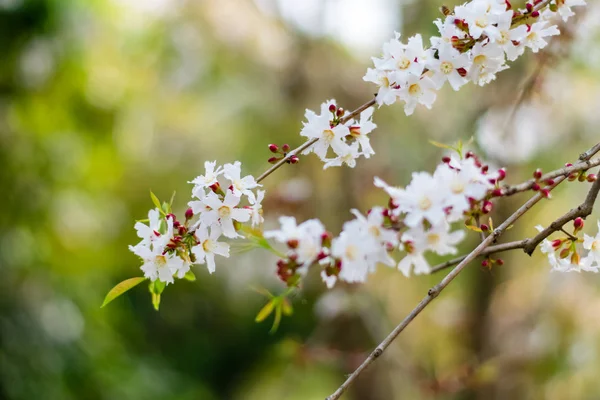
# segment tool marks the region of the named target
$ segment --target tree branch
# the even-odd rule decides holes
[[[375,349],[363,362],[327,400],[338,400],[348,388],[368,366],[376,360],[389,346],[408,325],[448,286],[469,263],[486,251],[490,251],[492,245],[504,232],[537,203],[544,198],[543,194],[538,192],[510,216],[478,245],[472,252],[465,256],[459,261],[457,266],[453,269],[436,285],[430,289],[427,294],[409,314],[404,319]],[[597,180],[588,194],[585,204],[587,204],[588,199],[593,203],[597,197],[598,189],[600,189],[600,180]],[[580,161],[588,161],[596,152],[600,151],[600,143],[599,143],[579,157]],[[552,190],[567,178],[569,173],[563,172],[563,175],[557,176],[553,185],[549,185],[548,189]],[[508,244],[498,246],[509,247]],[[533,239],[534,241],[541,233]]]

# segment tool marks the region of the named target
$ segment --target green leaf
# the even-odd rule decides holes
[[[169,205],[172,210],[172,207],[176,193],[176,191],[174,191],[169,202]]]
[[[162,205],[162,210],[165,214],[169,214],[171,213],[171,209],[169,204],[167,202],[163,202]]]
[[[149,284],[149,289],[151,293],[159,295],[163,292],[165,287],[166,287],[166,283],[161,281],[157,279]]]
[[[433,140],[429,140],[429,143],[433,145],[434,146],[441,148],[450,150],[457,151],[457,149],[449,145],[444,144]]]
[[[185,274],[184,278],[189,281],[192,282],[196,281],[196,277],[194,273],[190,270]]]
[[[270,335],[276,332],[280,324],[282,315],[282,311],[281,304],[280,305],[279,303],[275,309],[275,318],[272,327],[270,331]]]
[[[160,294],[152,293],[152,303],[156,311],[160,310],[159,309],[160,304],[161,296]]]
[[[282,305],[282,310],[284,315],[287,316],[291,316],[293,313],[293,308],[288,298],[283,298]]]
[[[473,225],[469,225],[465,224],[465,227],[470,230],[477,232],[482,232],[482,230],[478,227]]]
[[[156,195],[151,191],[150,194],[151,198],[153,203],[163,215],[165,214],[163,210],[162,209],[160,201]]]
[[[141,277],[134,277],[136,278],[131,278],[123,281],[119,283],[110,290],[106,296],[103,303],[100,308],[102,308],[121,295],[136,286],[147,278]]]
[[[265,320],[273,311],[275,307],[276,300],[272,299],[261,309],[255,318],[255,322],[261,322]]]

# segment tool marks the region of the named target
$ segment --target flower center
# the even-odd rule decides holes
[[[480,28],[484,28],[488,26],[488,23],[487,18],[483,17],[480,17],[475,20],[475,25],[479,27]]]
[[[333,131],[331,130],[326,130],[324,131],[323,132],[323,138],[327,143],[332,142],[335,137],[335,135]]]
[[[231,209],[230,208],[226,206],[223,206],[218,209],[218,211],[219,217],[224,218],[229,217],[231,213]]]
[[[422,92],[419,84],[416,83],[411,85],[410,86],[408,90],[411,95],[414,96],[420,95],[421,93]]]
[[[426,211],[424,210],[428,210],[432,205],[432,204],[431,200],[427,197],[422,197],[419,202],[418,204],[420,209]]]
[[[373,225],[371,226],[370,226],[368,230],[370,234],[376,238],[380,237],[381,236],[381,232],[378,226]]]
[[[458,181],[454,181],[450,186],[451,191],[455,194],[460,194],[464,192],[465,186],[462,182]]]
[[[431,233],[427,235],[427,240],[430,245],[436,245],[440,242],[441,238],[439,234],[433,233]]]
[[[453,69],[453,64],[447,61],[445,61],[440,64],[440,69],[442,72],[443,73],[447,75],[447,74],[451,73],[454,68]]]
[[[208,239],[202,243],[202,246],[205,252],[210,253],[211,253],[214,248],[214,244],[212,240]]]
[[[386,87],[390,87],[390,83],[388,78],[387,76],[383,76],[379,79],[381,86]]]
[[[357,248],[355,245],[350,245],[346,247],[345,251],[345,255],[348,260],[353,261],[357,258],[358,249]]]
[[[600,241],[596,240],[597,241],[593,241],[591,245],[591,250],[592,250],[596,251],[600,249]]]
[[[402,70],[408,69],[411,63],[411,60],[405,57],[404,57],[397,61],[397,67]]]
[[[485,55],[481,54],[477,56],[473,59],[473,62],[477,64],[481,64],[485,63],[485,62],[487,58]]]
[[[502,31],[501,33],[501,37],[496,41],[500,44],[504,44],[506,43],[510,40],[509,33],[506,31]]]
[[[158,255],[157,257],[156,255],[155,264],[156,264],[158,268],[164,267],[167,263],[167,260],[165,255]]]
[[[530,41],[534,41],[537,40],[538,36],[536,32],[532,31],[527,35],[527,39]]]

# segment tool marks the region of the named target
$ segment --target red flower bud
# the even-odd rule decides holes
[[[335,112],[337,108],[336,108],[335,104],[331,104],[329,107],[329,111],[332,113],[334,113]]]
[[[547,188],[543,188],[545,189],[542,189],[540,193],[544,196],[543,197],[547,198],[551,198],[550,190]]]
[[[595,174],[588,174],[587,177],[587,181],[589,182],[593,182],[597,180],[597,175]]]
[[[277,153],[279,151],[279,147],[275,144],[269,144],[268,146],[269,150],[273,153]]]
[[[487,214],[491,212],[492,211],[493,205],[491,201],[485,200],[482,207],[482,212],[485,214]]]
[[[442,158],[442,162],[446,163],[446,164],[450,162],[451,160],[452,159],[448,156],[445,156]]]
[[[553,248],[558,249],[562,244],[562,240],[560,239],[556,239],[551,242]]]
[[[533,8],[533,5],[531,3],[527,3],[526,6],[526,8],[528,12],[532,12]]]
[[[292,164],[297,164],[299,161],[299,157],[295,155],[294,155],[289,158],[289,162]]]
[[[548,179],[544,182],[549,186],[553,186],[555,183],[554,179],[550,179],[552,178]]]
[[[268,159],[268,163],[273,164],[277,163],[281,158],[277,157],[272,157]]]
[[[188,220],[192,218],[193,218],[194,214],[192,208],[188,208],[185,213],[185,217],[187,221]]]
[[[536,180],[539,180],[542,176],[543,175],[542,170],[538,168],[534,171],[533,176]]]
[[[488,259],[484,259],[481,263],[482,268],[483,267],[487,267],[485,268],[489,267],[489,261]]]
[[[460,67],[462,68],[458,68],[457,71],[461,77],[465,77],[468,73],[468,71],[464,68]]]
[[[583,218],[579,217],[578,217],[573,221],[574,227],[577,231],[578,230],[584,227],[584,222]]]
[[[539,11],[535,10],[537,11],[533,11],[531,14],[532,17],[534,18],[538,18],[540,14]]]
[[[489,230],[489,226],[485,224],[481,224],[480,227],[480,229],[484,232],[490,231]]]
[[[468,151],[465,156],[465,158],[471,158],[475,156],[473,152],[472,151]]]
[[[497,188],[492,191],[492,196],[495,197],[499,197],[503,195],[502,189],[498,188]]]
[[[497,180],[500,181],[504,180],[506,177],[506,170],[504,168],[500,168],[497,172],[498,172],[498,176]]]
[[[540,190],[540,185],[536,182],[534,183],[533,184],[531,188],[533,191],[537,191]]]
[[[298,247],[299,243],[300,242],[296,239],[292,239],[287,241],[287,246],[292,249],[294,249]]]
[[[511,10],[512,8],[512,6],[510,2],[508,1],[510,0],[505,0],[506,8],[506,10]]]
[[[285,153],[289,152],[290,148],[289,144],[283,144],[282,147],[283,152],[285,152]]]
[[[345,110],[344,109],[340,107],[336,112],[336,116],[339,118],[340,118],[345,114]]]
[[[495,261],[498,266],[500,266],[504,265],[504,263],[503,259],[499,259],[501,258],[498,259]]]

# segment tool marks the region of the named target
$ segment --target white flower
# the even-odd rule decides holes
[[[588,256],[591,262],[596,262],[594,263],[600,264],[600,221],[598,221],[598,227],[599,231],[595,237],[584,234],[584,240],[583,245],[584,249],[589,250]]]
[[[202,189],[210,187],[218,182],[218,178],[223,172],[223,168],[220,166],[215,169],[216,161],[211,162],[207,161],[204,163],[205,169],[205,174],[197,177],[189,183],[193,183],[195,186],[192,192],[197,192],[198,189]]]
[[[467,72],[471,63],[468,54],[462,54],[448,43],[442,42],[437,49],[438,53],[438,58],[430,57],[427,64],[427,68],[432,72],[431,78],[437,89],[440,89],[447,80],[455,91],[459,90],[462,86],[468,82],[458,71],[458,69],[463,69]]]
[[[243,194],[247,196],[252,192],[250,190],[262,185],[258,184],[253,176],[248,175],[241,179],[241,162],[236,160],[234,164],[225,164],[223,168],[224,172],[224,176],[231,181],[231,186],[230,188],[235,196],[239,197]]]
[[[496,73],[508,68],[505,64],[504,56],[504,52],[500,46],[496,43],[486,43],[478,42],[471,51],[472,59],[473,62],[469,72],[468,78],[478,85],[483,86],[489,83],[495,79]]]
[[[571,7],[578,6],[586,6],[586,0],[559,0],[555,2],[558,8],[557,11],[562,18],[565,22],[572,16],[576,14],[571,10]]]
[[[264,198],[265,194],[265,190],[258,190],[256,195],[256,197],[252,191],[248,197],[248,200],[251,205],[250,209],[251,213],[251,221],[252,227],[258,226],[263,223],[264,219],[262,215],[262,202]]]
[[[523,40],[523,44],[527,47],[531,48],[534,53],[537,53],[539,50],[544,48],[549,43],[544,39],[550,36],[559,35],[560,33],[556,25],[552,25],[547,27],[549,21],[540,21],[531,25],[524,39]]]
[[[394,231],[383,227],[384,220],[383,213],[383,209],[379,207],[375,207],[370,212],[366,218],[357,210],[354,209],[350,211],[356,216],[355,220],[348,222],[344,225],[344,231],[358,232],[366,237],[365,246],[369,245],[369,250],[366,255],[366,261],[375,266],[378,263],[382,263],[392,267],[395,263],[387,251],[387,244],[394,246],[397,244],[397,235]]]
[[[406,103],[404,107],[406,115],[412,115],[417,105],[422,104],[430,110],[436,99],[435,85],[429,77],[421,77],[413,75],[410,75],[401,87],[398,96]]]
[[[365,241],[365,237],[356,230],[344,229],[339,237],[334,238],[332,242],[331,254],[342,261],[341,270],[339,274],[339,279],[350,283],[357,282],[365,282],[368,274],[374,266],[367,263],[366,259],[369,249],[373,244],[377,245],[374,240],[369,241]]]
[[[418,252],[423,252],[427,250],[433,251],[439,255],[452,255],[458,253],[455,245],[461,242],[464,238],[465,232],[461,230],[450,232],[450,225],[444,222],[434,225],[427,229],[424,229],[423,225],[419,225],[410,229],[403,234],[402,241],[410,241]]]
[[[374,111],[374,107],[369,107],[360,114],[360,120],[357,125],[354,121],[349,121],[347,124],[350,130],[350,134],[355,141],[360,145],[361,153],[365,158],[370,158],[370,156],[376,154],[370,144],[368,134],[372,132],[377,126],[372,120],[372,116]]]
[[[330,147],[337,155],[343,155],[346,150],[347,146],[344,140],[346,136],[350,134],[348,127],[342,124],[332,127],[331,122],[332,115],[328,108],[331,104],[335,105],[335,100],[329,100],[321,105],[321,113],[319,116],[310,110],[306,110],[305,116],[308,122],[304,122],[304,127],[299,134],[309,139],[319,139],[315,144],[304,150],[302,154],[308,154],[312,151],[324,161],[326,161],[327,154]]]
[[[415,172],[409,185],[403,190],[395,191],[388,191],[395,203],[399,205],[398,210],[407,214],[404,222],[411,228],[426,220],[435,226],[443,220],[445,216],[444,205],[446,193],[440,190],[437,180],[429,174],[425,172]],[[393,192],[397,196],[392,196]]]
[[[231,238],[241,237],[241,235],[237,234],[234,225],[233,221],[246,222],[250,219],[250,210],[235,207],[240,203],[240,198],[236,196],[231,190],[227,190],[224,200],[222,202],[215,193],[211,192],[201,201],[211,209],[202,213],[200,217],[200,221],[208,226],[220,225],[225,236]]]
[[[198,229],[195,233],[198,243],[199,244],[190,249],[196,258],[196,263],[202,264],[206,263],[208,270],[211,274],[215,271],[215,254],[225,257],[229,257],[229,244],[216,241],[218,240],[222,232],[219,226],[212,226],[210,229],[210,235],[208,228]]]
[[[508,60],[513,61],[523,54],[525,48],[521,42],[527,34],[527,26],[521,25],[511,30],[513,14],[512,12],[505,12],[498,17],[498,28],[500,35],[496,42],[502,49],[505,53]]]
[[[298,225],[294,217],[280,217],[279,220],[281,229],[264,232],[264,238],[273,238],[279,242],[288,244],[292,242],[296,242],[295,247],[295,251],[298,263],[309,265],[313,263],[322,250],[322,237],[325,233],[325,229],[323,225],[319,220],[315,219],[308,220]],[[305,273],[307,269],[303,269],[298,272]]]
[[[176,274],[180,277],[182,277],[189,271],[190,267],[189,263],[185,262],[177,255],[173,253],[169,254],[170,253],[163,254],[162,250],[158,249],[150,250],[149,248],[145,248],[140,255],[144,262],[141,268],[145,277],[153,281],[157,279],[166,283],[174,283],[173,275]]]
[[[376,69],[368,68],[363,80],[368,82],[372,82],[378,85],[379,87],[376,97],[377,104],[380,106],[384,104],[390,105],[396,102],[398,90],[395,81],[396,76],[393,72]]]
[[[408,80],[410,76],[420,77],[424,70],[425,62],[427,58],[427,54],[423,47],[422,35],[418,34],[409,39],[406,45],[402,43],[397,39],[392,39],[388,44],[387,50],[391,58],[385,63],[381,65],[381,69],[388,70],[392,70],[396,71],[396,82],[401,85]]]
[[[465,21],[469,27],[469,34],[475,39],[479,39],[484,33],[492,42],[499,38],[500,34],[496,24],[498,20],[498,15],[506,10],[506,4],[493,0],[475,0],[463,5],[455,8],[455,17]]]
[[[359,151],[359,144],[360,143],[356,142],[351,145],[344,144],[344,145],[340,147],[340,153],[342,154],[337,157],[332,159],[325,159],[326,163],[324,165],[323,170],[333,166],[341,166],[344,164],[353,169],[356,165],[356,160],[361,154]]]
[[[141,244],[146,245],[152,242],[162,235],[159,234],[161,220],[160,217],[160,213],[158,209],[151,209],[148,213],[149,226],[141,222],[136,222],[134,226],[136,230],[138,237],[142,239]]]
[[[412,269],[416,275],[425,274],[430,274],[431,268],[429,264],[424,257],[423,252],[419,252],[413,250],[408,252],[408,254],[399,261],[397,268],[407,277],[409,277],[411,273]],[[405,245],[404,249],[409,251],[410,245]]]
[[[437,48],[444,43],[451,44],[453,38],[463,39],[466,38],[466,33],[459,29],[458,28],[455,23],[456,17],[452,15],[445,17],[444,22],[440,19],[435,20],[434,23],[437,27],[441,37],[431,37],[430,40],[432,47]]]

